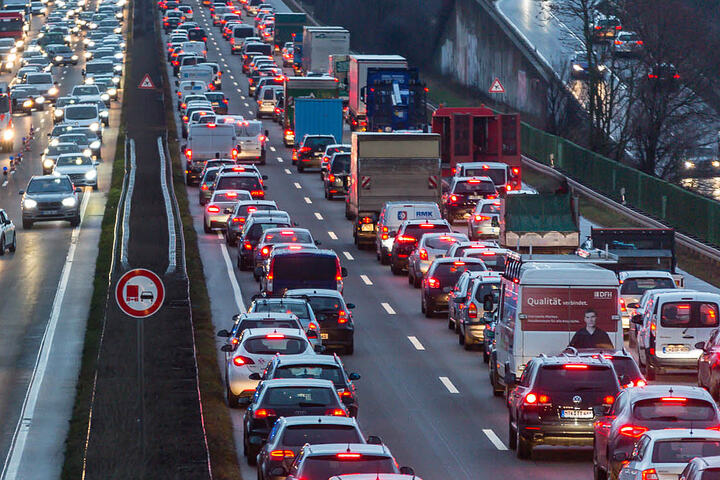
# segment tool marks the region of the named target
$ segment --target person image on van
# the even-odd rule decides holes
[[[585,327],[580,328],[574,335],[569,344],[569,346],[579,349],[606,348],[610,349],[614,348],[611,340],[607,333],[601,329],[597,327],[597,313],[592,309],[587,309],[584,314]]]

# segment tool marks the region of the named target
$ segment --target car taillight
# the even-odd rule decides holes
[[[266,193],[262,190],[253,190],[250,192],[252,197],[264,196],[265,194]]]
[[[475,215],[474,217],[475,221],[485,221],[490,220],[490,217],[481,215]]]
[[[658,473],[657,475],[656,469],[652,468],[644,470],[643,469],[641,479],[644,480],[659,480]]]
[[[451,202],[457,202],[458,198],[456,195],[452,195],[449,197]]]
[[[247,241],[245,242],[244,243],[243,248],[246,250],[252,250],[253,247],[251,243]]]
[[[338,313],[338,323],[340,324],[344,324],[348,322],[348,318],[346,313],[344,310],[340,310]]]
[[[627,311],[625,300],[621,298],[620,301],[620,305],[622,313]]]
[[[614,420],[615,416],[611,416],[604,420],[599,420],[594,423],[595,431],[601,434],[607,435],[612,425],[612,421]]]
[[[237,366],[250,365],[255,363],[252,359],[244,356],[237,356],[233,358],[233,364]]]
[[[630,425],[625,425],[620,427],[619,431],[620,435],[632,438],[638,438],[646,432],[648,428],[640,426]]]
[[[330,174],[328,178],[329,183],[330,182],[334,182],[335,180],[335,175],[331,174]]]
[[[266,246],[262,248],[261,251],[262,256],[267,256],[269,254],[270,250],[271,249],[267,246]]]
[[[477,318],[477,307],[472,303],[468,306],[467,315],[468,313],[468,318],[474,319]]]
[[[220,208],[218,206],[214,205],[209,205],[207,208],[208,213],[218,213],[220,212]]]
[[[244,223],[245,219],[242,217],[233,217],[232,220],[233,223]]]
[[[338,391],[338,395],[342,398],[350,398],[353,396],[351,391],[343,389],[339,390]]]
[[[347,412],[343,409],[339,408],[334,408],[336,409],[330,409],[326,410],[325,415],[334,416],[343,416],[343,417],[347,416]]]
[[[284,459],[285,458],[294,458],[294,452],[290,450],[274,450],[270,452],[270,456],[271,460],[279,461]]]
[[[256,410],[253,415],[255,419],[259,419],[277,416],[276,412],[272,409],[268,409],[263,408]]]
[[[420,249],[419,252],[419,258],[422,260],[428,260],[428,254],[426,249]]]
[[[207,191],[209,188],[210,187],[206,184],[202,184],[200,187],[201,190]]]
[[[609,396],[604,397],[603,404],[606,405],[611,405],[614,403],[615,399],[615,397],[611,395],[607,395]]]
[[[301,153],[306,153],[311,151],[311,148],[309,147],[301,147],[299,151]]]
[[[619,40],[615,40],[614,44],[616,45],[620,45],[623,43]]]
[[[238,154],[238,150],[234,148],[233,148],[231,152],[231,155],[234,160],[236,158]]]
[[[427,279],[427,284],[429,287],[430,288],[440,288],[440,283],[438,279],[433,277],[431,277]]]
[[[525,396],[524,401],[525,404],[532,405],[549,404],[550,400],[549,396],[542,394],[537,394],[530,392]]]

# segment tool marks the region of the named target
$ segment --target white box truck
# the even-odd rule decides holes
[[[366,115],[366,105],[362,97],[362,91],[367,85],[367,76],[368,68],[383,69],[407,69],[408,65],[407,61],[404,57],[397,55],[350,55],[347,80],[349,93],[348,114],[347,120],[353,130],[365,131],[367,126]]]
[[[198,183],[206,161],[215,158],[230,158],[234,160],[237,156],[238,137],[234,126],[230,124],[195,124],[189,126],[187,143],[181,147],[186,159],[185,175],[187,184]]]
[[[305,75],[310,72],[317,73],[328,73],[329,69],[329,59],[330,55],[348,54],[350,47],[350,32],[342,27],[325,27],[305,26],[303,34],[302,61],[302,70]]]

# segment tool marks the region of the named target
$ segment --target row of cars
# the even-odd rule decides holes
[[[205,158],[200,161],[198,199],[203,208],[204,231],[224,230],[228,245],[237,245],[237,266],[242,271],[250,271],[261,284],[261,293],[254,297],[247,311],[236,315],[231,326],[217,333],[223,340],[225,386],[228,403],[231,407],[246,406],[244,417],[243,450],[249,464],[257,466],[259,479],[364,479],[363,473],[372,474],[372,478],[411,478],[412,469],[398,466],[390,451],[379,438],[365,435],[356,421],[359,407],[355,383],[361,376],[347,371],[337,353],[327,354],[329,348],[351,355],[354,349],[353,304],[344,302],[343,278],[347,273],[332,250],[320,249],[310,230],[298,227],[289,214],[267,195],[267,179],[253,163],[259,159],[242,157],[243,144],[238,141],[236,152],[228,158]],[[209,128],[219,138],[218,129],[261,123],[228,113],[207,112],[215,117],[208,126],[189,127],[188,146],[198,145],[194,138],[201,128]],[[235,6],[229,3],[208,4],[215,15]],[[197,100],[180,95],[180,108],[187,108]],[[246,73],[252,77],[256,65],[251,64]],[[222,22],[213,22],[222,29]]]

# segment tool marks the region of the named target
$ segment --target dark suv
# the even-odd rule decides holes
[[[425,233],[448,233],[452,231],[450,224],[444,220],[409,220],[402,223],[394,236],[394,240],[390,256],[391,271],[395,275],[400,275],[408,266],[408,257],[416,248],[419,240]]]
[[[297,165],[298,172],[303,172],[305,168],[320,168],[323,155],[327,146],[332,144],[336,144],[337,142],[333,135],[305,135],[300,146],[297,148],[297,160],[292,162]]]
[[[564,355],[549,357],[542,355],[528,362],[518,385],[508,394],[509,420],[509,447],[517,450],[518,458],[527,459],[531,457],[533,447],[537,445],[587,446],[593,444],[593,423],[605,415],[614,402],[620,387],[611,363],[605,359]]]
[[[272,228],[277,228],[292,227],[292,223],[288,218],[285,212],[278,211],[278,216],[271,215],[258,217],[256,218],[252,216],[248,217],[242,231],[238,237],[237,255],[237,265],[240,270],[251,270],[254,265],[255,256],[254,251],[265,231]]]
[[[421,292],[421,309],[427,318],[431,318],[437,310],[446,310],[448,306],[449,294],[462,274],[466,271],[484,271],[488,269],[480,259],[451,257],[445,257],[441,258],[436,258],[431,265],[422,281]]]
[[[498,194],[494,182],[488,177],[485,176],[481,177],[454,177],[448,191],[443,194],[441,208],[444,218],[451,222],[455,221],[456,219],[463,220],[472,215],[479,200],[497,198]]]

